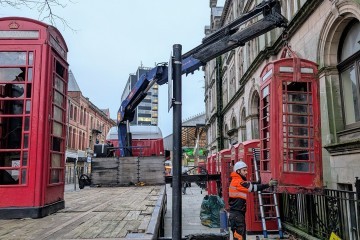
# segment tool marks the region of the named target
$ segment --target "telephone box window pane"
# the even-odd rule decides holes
[[[262,167],[263,171],[269,171],[270,169],[269,165],[270,167],[269,161],[262,161]]]
[[[309,172],[310,170],[309,165],[310,167],[311,162],[309,160],[309,151],[307,150],[302,150],[288,149],[288,153],[284,153],[284,162],[289,164],[289,168],[284,168],[285,171],[292,171],[305,172]]]
[[[24,81],[25,72],[25,68],[0,68],[0,82],[13,82]]]
[[[288,142],[287,140],[288,146],[286,147],[292,147],[290,148],[296,147],[305,148],[312,147],[310,146],[309,145],[309,141],[308,139],[298,138],[288,138]]]
[[[13,98],[23,98],[24,96],[24,94],[25,84],[8,84],[8,86],[5,86],[5,91],[8,90],[6,93],[7,96]],[[9,89],[6,89],[7,88]]]
[[[312,106],[310,105],[294,104],[283,104],[283,111],[286,112],[291,113],[308,114],[312,114]],[[285,105],[286,106],[287,105],[287,109],[286,109]]]
[[[284,172],[290,171],[288,169],[288,165],[289,164],[285,163],[283,165]]]
[[[63,122],[63,110],[60,108],[59,108],[54,105],[54,119],[60,122]]]
[[[267,117],[263,119],[263,126],[261,127],[265,128],[269,126],[269,117]]]
[[[14,180],[18,182],[16,183],[19,183],[19,170],[13,170],[15,169],[11,170],[10,171],[11,175]],[[12,163],[12,167],[19,167],[20,161],[21,160],[16,159],[18,160],[13,160]]]
[[[53,153],[51,159],[51,166],[52,168],[61,167],[61,156],[62,155]]]
[[[290,115],[289,115],[288,114],[288,119],[287,117],[288,123],[293,124],[302,124],[307,125],[308,123],[309,117],[307,116]]]
[[[8,170],[0,169],[0,185],[14,185],[18,184],[18,176],[13,174],[15,170]]]
[[[53,122],[53,135],[54,135],[58,137],[62,137],[63,129],[63,128],[62,124],[55,122]]]
[[[300,127],[288,126],[284,126],[284,131],[285,133],[287,128],[288,130],[288,132],[287,132],[289,136],[308,136],[309,132],[309,129],[305,127]]]
[[[314,161],[315,160],[315,156],[313,151],[310,151],[309,160]]]
[[[22,178],[21,183],[22,184],[26,184],[27,183],[26,179],[27,181],[27,170],[26,169],[22,169],[22,175],[21,180]]]
[[[24,84],[13,84],[9,83],[7,84],[0,84],[0,89],[1,97],[6,98],[20,98],[24,96]],[[1,72],[0,75],[1,77]]]
[[[65,77],[65,67],[63,66],[62,65],[60,62],[56,61],[56,73],[63,78]]]
[[[29,136],[28,134],[24,134],[23,144],[23,148],[26,149],[28,148]]]
[[[0,124],[1,122],[0,129],[1,138],[0,145],[0,149],[19,149],[21,148],[22,128],[22,117],[1,117],[0,115]]]
[[[309,164],[308,162],[304,163],[306,162],[302,163],[303,162],[297,162],[296,164],[295,162],[295,171],[304,172],[309,172]]]
[[[12,167],[12,161],[15,160],[19,160],[20,158],[20,152],[18,151],[13,151],[9,152],[0,152],[0,167]]]
[[[29,57],[28,61],[29,61],[28,65],[33,65],[33,60],[34,56],[33,52],[29,52]]]
[[[62,107],[64,103],[64,96],[58,92],[56,91],[54,91],[54,100],[55,104]]]
[[[0,113],[8,115],[18,115],[23,114],[23,100],[16,100],[11,98],[7,98],[5,99],[0,101],[1,110]]]
[[[269,141],[268,140],[264,140],[263,143],[263,148],[266,149],[270,147]]]
[[[22,155],[22,166],[27,166],[28,160],[28,152],[26,151],[24,151]]]
[[[31,100],[26,100],[26,109],[25,113],[28,114],[30,113],[31,107]]]
[[[62,139],[54,137],[52,139],[52,149],[50,149],[54,151],[61,152],[62,150]]]
[[[315,172],[315,164],[311,163],[310,164],[310,172],[313,173]]]
[[[263,98],[267,97],[269,94],[269,85],[265,87],[262,91]]]
[[[0,65],[3,66],[11,66],[22,65],[26,65],[26,52],[0,52]]]
[[[27,81],[30,82],[32,82],[33,76],[33,68],[28,68],[28,77]]]
[[[311,92],[310,83],[304,82],[284,82],[283,87],[284,90],[291,92]]]
[[[56,183],[60,182],[60,171],[56,169],[52,169],[51,172],[51,178],[50,183]]]
[[[347,125],[350,124],[360,121],[360,100],[358,96],[358,90],[360,86],[358,85],[356,77],[356,72],[354,66],[351,66],[350,68],[341,73],[342,86],[343,96],[344,109],[345,115],[345,121]]]
[[[29,131],[30,121],[30,117],[25,117],[24,131]]]
[[[62,93],[64,93],[64,83],[60,78],[56,76],[55,79],[55,83],[54,85],[55,89]]]
[[[269,109],[269,105],[263,108],[263,117],[268,116],[269,116],[269,112],[270,114]]]
[[[26,94],[26,98],[31,98],[32,89],[32,85],[30,82],[28,85],[27,83]]]
[[[307,103],[308,101],[308,96],[307,94],[293,93],[288,93],[288,97],[287,101],[290,102],[302,102]]]

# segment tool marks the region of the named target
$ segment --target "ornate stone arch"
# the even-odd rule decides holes
[[[231,129],[236,129],[237,128],[237,124],[236,117],[234,114],[231,118],[231,125],[230,123]]]
[[[252,86],[249,92],[249,96],[248,107],[249,111],[248,112],[249,116],[256,114],[259,114],[259,109],[258,104],[260,100],[260,96],[259,95],[260,89],[259,85],[255,83],[255,79],[252,79]]]
[[[349,22],[355,18],[356,19],[360,20],[359,4],[358,4],[353,1],[343,1],[339,2],[337,1],[333,1],[333,6],[331,11],[324,22],[325,23],[320,33],[318,48],[317,52],[318,52],[317,57],[320,68],[323,67],[336,66],[338,62],[337,56],[338,54],[338,48],[341,34]]]
[[[229,137],[230,144],[236,144],[238,141],[238,129],[237,116],[233,108],[233,110],[231,114],[231,116],[229,120],[229,126],[230,126],[227,132],[227,134]]]
[[[339,57],[338,56],[338,51],[342,34],[347,26],[352,20],[356,19],[360,21],[360,5],[354,1],[332,1],[332,6],[331,11],[327,16],[321,29],[317,52],[317,61],[319,64],[320,71],[319,76],[320,88],[325,90],[320,93],[320,100],[322,103],[322,134],[323,144],[330,144],[336,142],[338,137],[337,132],[344,129],[344,122],[342,114],[342,104],[340,86],[340,79],[337,67]]]

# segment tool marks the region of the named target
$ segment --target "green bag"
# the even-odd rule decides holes
[[[219,228],[220,226],[220,210],[224,208],[224,203],[223,199],[216,195],[206,195],[203,200],[201,205],[200,216],[201,221],[202,225],[207,226],[211,228]]]

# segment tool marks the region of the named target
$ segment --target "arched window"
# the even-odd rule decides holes
[[[241,113],[240,121],[241,137],[241,141],[243,142],[247,140],[246,135],[246,112],[244,107]]]
[[[244,59],[243,52],[243,48],[241,48],[239,52],[239,64],[238,62],[239,70],[239,79],[241,79],[244,73]]]
[[[73,119],[73,106],[71,103],[70,108],[70,119]]]
[[[86,108],[84,108],[84,119],[83,119],[85,127],[87,123],[86,122],[87,118],[86,114],[87,116]]]
[[[83,141],[82,142],[83,144],[82,149],[85,150],[86,148],[85,143],[86,145],[85,136],[85,132],[83,132],[83,136],[82,137]]]
[[[252,138],[254,139],[258,139],[260,135],[259,122],[259,115],[260,99],[259,95],[257,91],[254,91],[254,92],[251,99],[250,113],[249,113],[251,117],[251,128]]]
[[[224,130],[224,148],[228,148],[229,144],[229,137],[227,133],[228,133],[229,129],[227,124],[226,123]]]
[[[228,102],[228,84],[227,77],[224,76],[222,83],[222,92],[223,102],[223,106],[227,106],[226,105]]]
[[[235,64],[233,64],[230,69],[229,73],[230,77],[229,90],[229,100],[235,95],[236,91],[236,85],[235,68]]]
[[[75,149],[76,145],[76,138],[75,137],[76,133],[76,129],[73,129],[72,140],[72,148]]]
[[[73,117],[74,121],[77,121],[77,108],[75,105],[74,110],[74,119]]]
[[[338,67],[340,75],[341,83],[341,92],[343,113],[344,121],[346,128],[356,127],[360,127],[360,43],[360,22],[356,20],[352,20],[348,25],[344,31],[340,41],[339,48],[339,62]]]
[[[67,147],[70,148],[71,148],[71,141],[72,143],[71,139],[72,141],[71,135],[72,137],[71,133],[72,135],[72,127],[69,127],[68,140]]]
[[[80,116],[80,124],[83,124],[83,108],[81,105]]]
[[[231,129],[236,129],[237,125],[236,127],[237,123],[236,125],[236,119],[237,118],[233,117],[231,123]]]
[[[83,132],[79,131],[79,136],[78,134],[79,140],[78,149],[81,150],[82,148],[82,133]]]

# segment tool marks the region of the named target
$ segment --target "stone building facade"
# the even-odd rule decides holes
[[[67,158],[75,158],[81,161],[85,161],[88,156],[92,156],[95,143],[106,143],[106,136],[110,129],[112,127],[116,125],[115,121],[110,118],[110,114],[108,109],[100,109],[91,102],[88,98],[84,97],[71,71],[69,75],[68,98],[68,120],[67,149],[66,154]]]
[[[360,177],[360,4],[359,0],[280,0],[282,13],[288,20],[288,43],[293,51],[301,58],[307,59],[318,64],[319,75],[321,120],[323,171],[324,184],[327,188],[350,190],[354,190],[355,177]],[[248,42],[242,47],[237,48],[207,63],[205,67],[205,91],[206,119],[209,154],[216,152],[238,142],[246,140],[259,138],[259,95],[260,74],[263,68],[268,62],[279,59],[284,45],[282,34],[283,29],[278,28]],[[250,0],[226,0],[221,12],[215,0],[209,0],[212,10],[210,26],[205,28],[205,33],[209,34],[255,7],[262,1]]]

